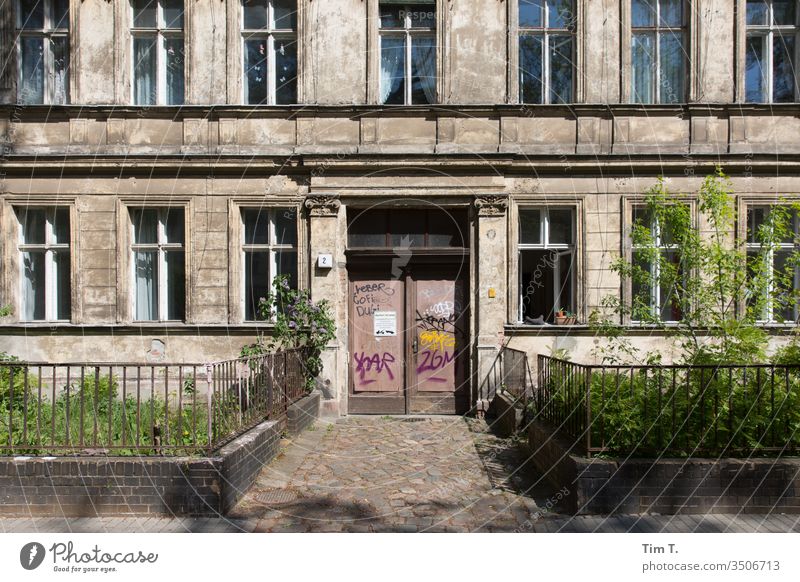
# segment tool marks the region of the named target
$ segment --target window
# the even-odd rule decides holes
[[[797,100],[798,91],[797,78],[795,71],[798,29],[796,0],[747,0],[746,5],[745,80],[745,100],[749,102],[771,103],[792,102]]]
[[[242,213],[242,228],[243,242],[242,249],[244,266],[243,273],[243,295],[245,319],[250,322],[260,319],[258,308],[259,300],[271,294],[273,281],[276,276],[283,275],[288,277],[290,286],[296,287],[298,262],[297,245],[297,211],[293,208],[243,208]]]
[[[754,205],[747,207],[747,238],[746,246],[750,292],[747,297],[750,307],[756,310],[756,319],[765,322],[796,322],[798,318],[798,294],[800,294],[800,274],[798,270],[797,242],[800,238],[800,221],[796,210],[784,207]]]
[[[423,209],[375,208],[365,209],[349,208],[348,213],[348,248],[391,248],[396,250],[407,249],[440,248],[467,248],[469,244],[468,218],[466,211],[458,209]]]
[[[21,274],[21,319],[26,321],[49,320],[69,320],[71,316],[70,224],[68,207],[48,208],[24,207],[17,212],[20,225],[19,236],[19,246]]]
[[[519,98],[521,103],[573,103],[574,69],[574,11],[573,0],[519,0],[518,24],[519,28]]]
[[[380,68],[379,101],[383,104],[434,104],[437,99],[436,38],[436,6],[434,0],[426,1],[420,0],[416,2],[381,1],[379,6],[380,14]]]
[[[632,260],[634,269],[632,279],[632,320],[640,322],[658,321],[665,322],[681,321],[683,312],[677,290],[677,285],[681,278],[682,271],[679,251],[669,230],[663,226],[651,209],[643,205],[634,205],[633,210],[633,229],[639,229],[645,236],[636,236],[632,234]]]
[[[292,104],[297,102],[297,0],[242,0],[243,16],[243,64],[244,76],[243,91],[244,102],[248,104]]]
[[[520,318],[523,323],[536,324],[553,323],[557,311],[575,312],[576,226],[574,208],[543,207],[519,209],[519,228]]]
[[[131,208],[130,213],[132,232],[132,259],[134,290],[134,319],[138,321],[182,321],[185,316],[185,252],[184,243],[185,231],[184,208]]]
[[[637,103],[678,103],[686,101],[686,66],[687,58],[685,26],[686,12],[684,8],[684,0],[631,0],[631,100]]]
[[[17,7],[18,59],[19,83],[18,98],[21,103],[32,104],[66,104],[69,99],[69,0],[18,0]]]
[[[133,75],[133,99],[135,105],[180,105],[184,103],[185,74],[184,67],[184,11],[183,0],[131,0],[132,9]]]

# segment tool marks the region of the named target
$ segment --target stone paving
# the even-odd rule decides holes
[[[557,492],[550,489],[526,464],[515,442],[492,435],[483,421],[454,417],[350,417],[331,423],[320,421],[293,441],[286,441],[280,455],[262,471],[252,489],[228,517],[194,519],[153,517],[103,518],[0,518],[0,532],[444,532],[641,532],[800,532],[800,516],[787,515],[625,516],[569,516],[559,512]]]

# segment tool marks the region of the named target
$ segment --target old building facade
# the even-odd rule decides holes
[[[270,324],[257,320],[254,305],[279,273],[333,305],[338,334],[325,353],[324,392],[329,413],[464,412],[479,401],[478,388],[503,342],[533,354],[562,349],[588,359],[595,340],[585,323],[605,295],[627,293],[609,265],[630,247],[626,231],[643,193],[662,174],[674,191],[696,193],[703,176],[721,164],[732,178],[743,222],[749,208],[800,192],[800,123],[795,69],[800,8],[795,0],[407,0],[2,0],[0,97],[2,262],[0,303],[12,309],[0,322],[0,350],[34,361],[145,361],[204,362],[233,356]],[[659,346],[663,339],[651,330],[624,321],[639,344]],[[574,313],[574,325],[552,325],[561,308]],[[654,309],[662,309],[665,300],[653,292]]]

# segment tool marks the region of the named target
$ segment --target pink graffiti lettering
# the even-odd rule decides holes
[[[417,373],[442,369],[454,360],[454,353],[446,352],[440,355],[438,350],[431,351],[429,350],[425,350],[419,354],[423,362],[417,367]]]
[[[365,377],[367,373],[372,372],[379,374],[385,372],[388,376],[389,380],[394,380],[394,375],[391,369],[391,364],[395,362],[395,358],[392,354],[384,352],[382,355],[377,353],[370,356],[363,352],[359,353],[355,353],[354,356],[356,363],[356,373],[358,373],[360,382],[363,385],[372,383],[376,381],[375,379],[367,380]]]

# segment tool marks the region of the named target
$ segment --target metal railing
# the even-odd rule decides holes
[[[521,401],[525,405],[533,392],[533,381],[528,359],[527,353],[522,351],[503,346],[494,361],[480,387],[480,399],[490,401],[495,397],[497,392],[503,390],[513,396],[515,400]]]
[[[172,455],[206,453],[216,449],[259,422],[284,414],[289,404],[305,394],[302,350],[291,350],[233,360],[206,364],[79,363],[52,364],[11,361],[0,361],[0,454],[55,454]]]
[[[797,453],[800,443],[800,365],[586,365],[539,355],[535,404],[537,418],[544,420],[563,435],[572,439],[577,449],[589,454],[697,456],[702,455],[752,456]]]

